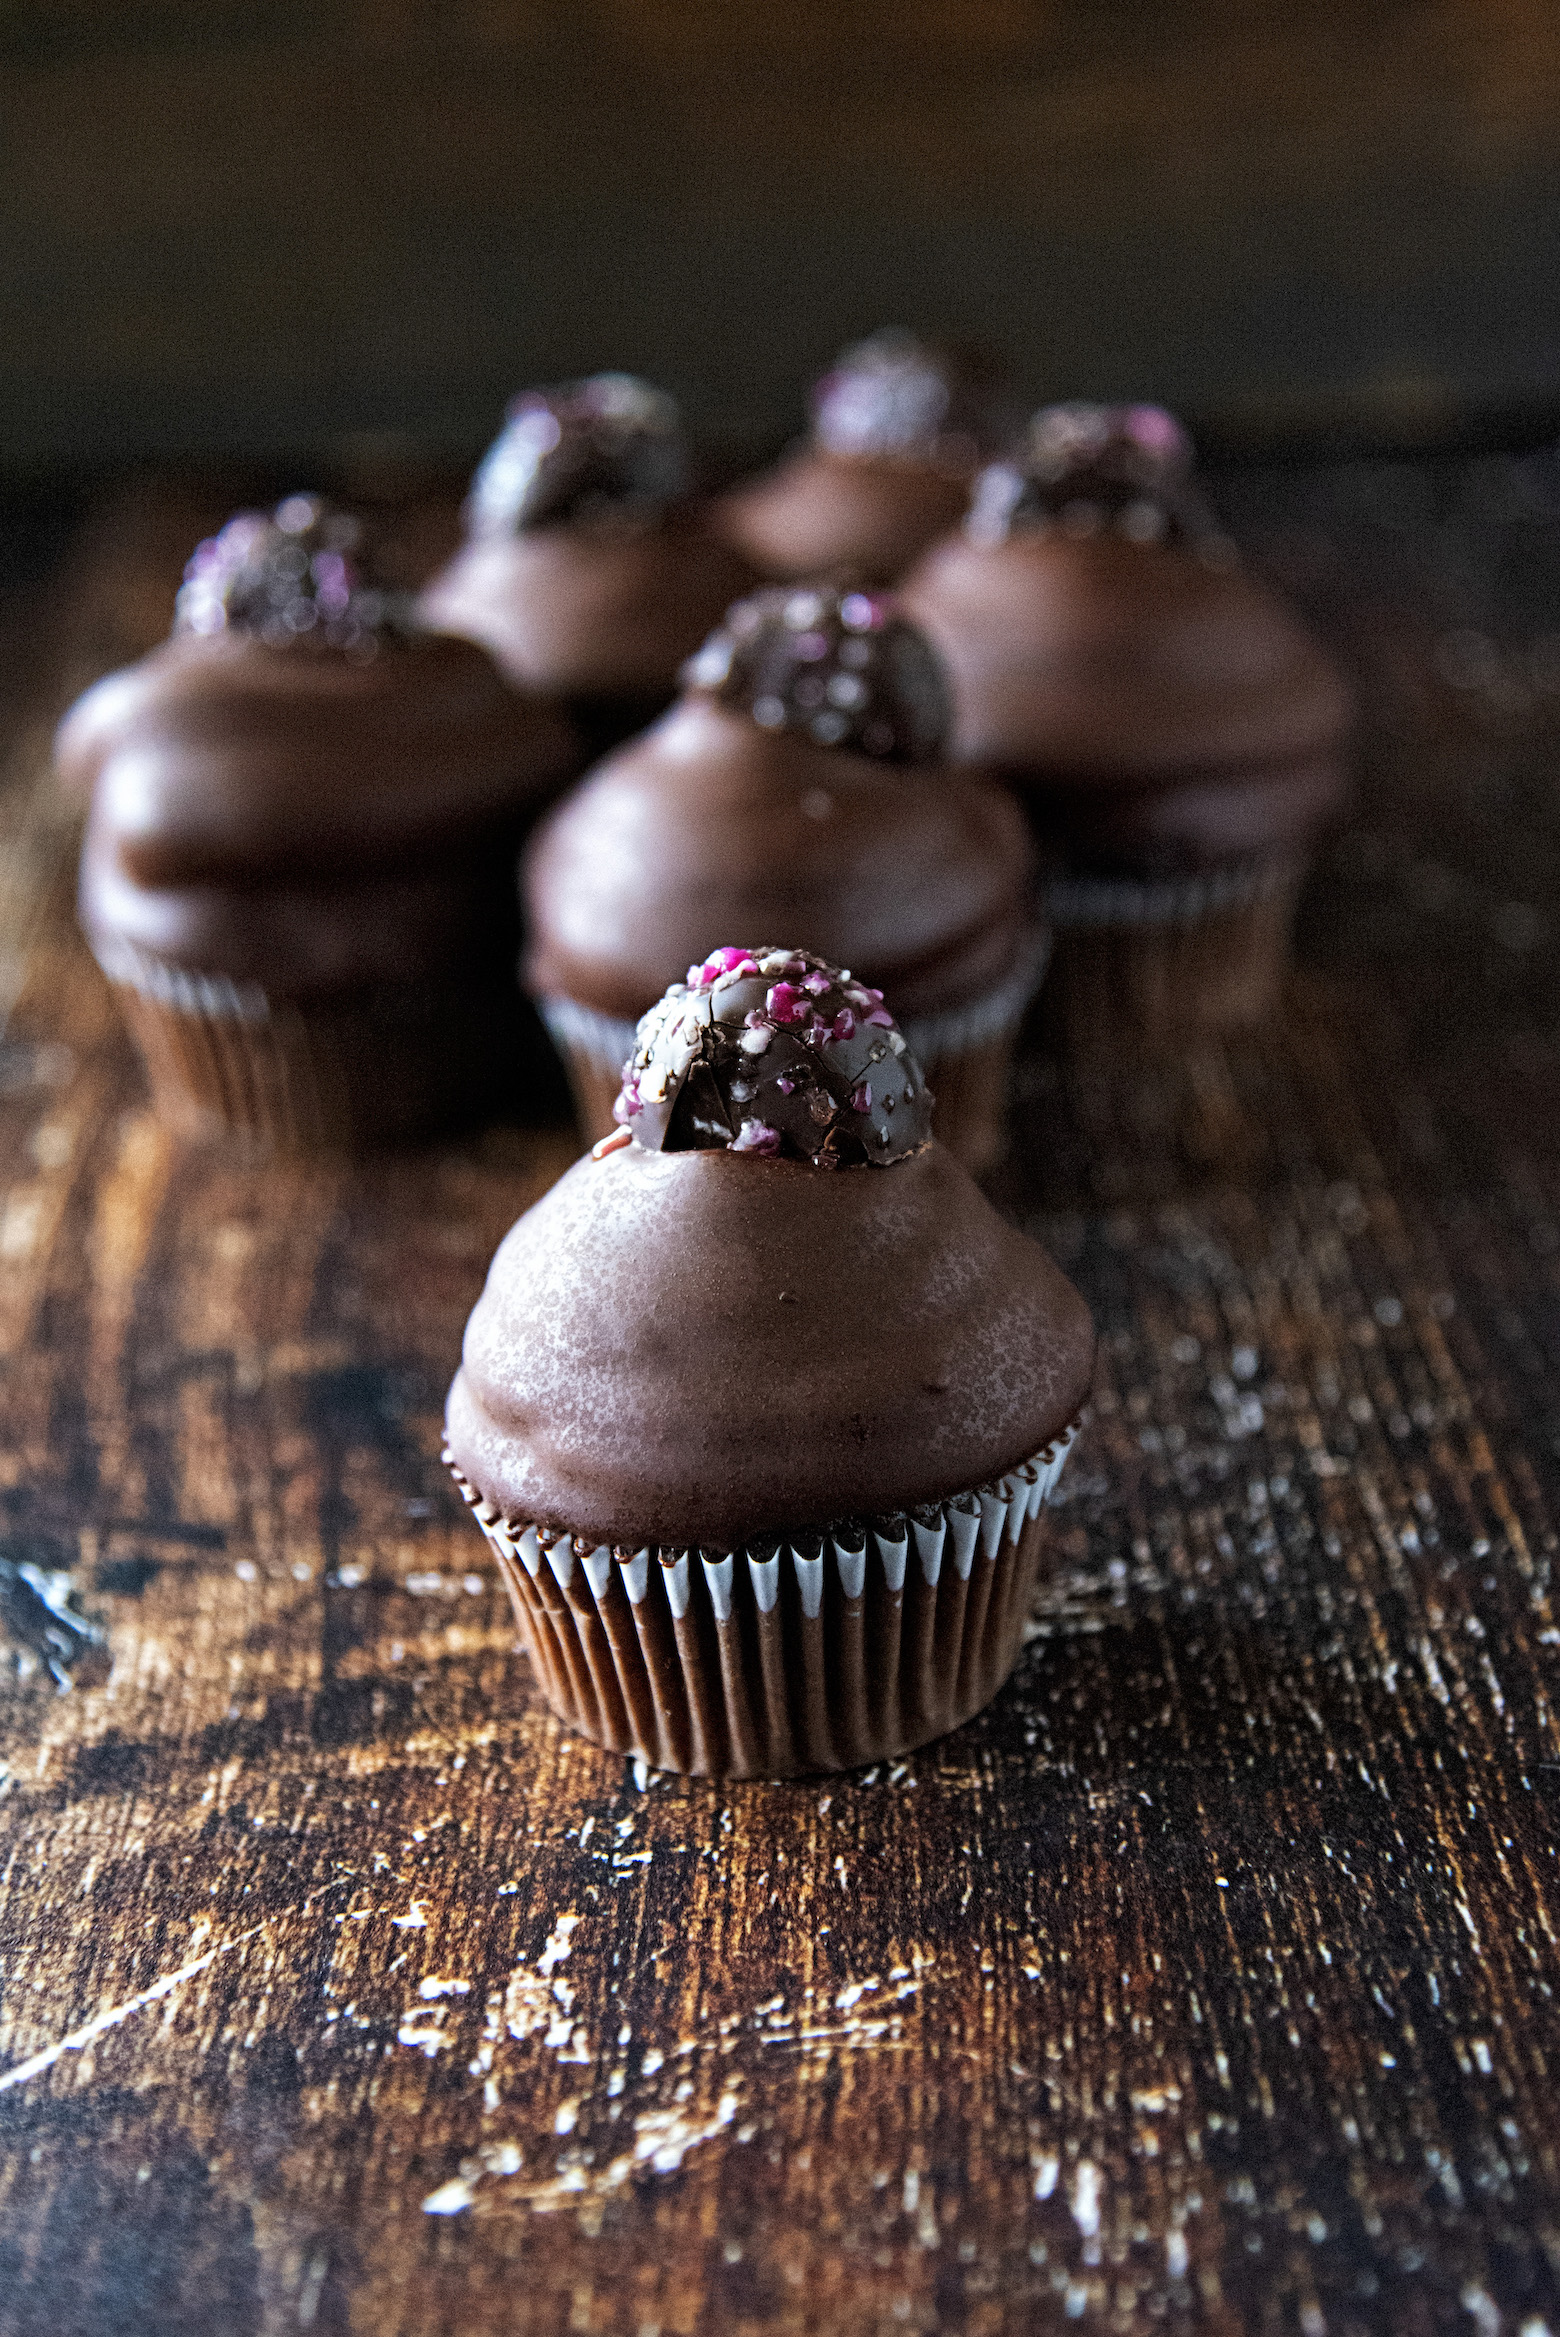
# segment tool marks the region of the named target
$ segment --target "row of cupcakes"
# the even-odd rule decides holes
[[[526,977],[565,1056],[588,1132],[603,1128],[636,1018],[724,932],[787,931],[855,973],[902,1014],[941,1096],[941,1132],[977,1167],[996,1150],[1011,1039],[1056,935],[1047,999],[1063,1042],[1089,1050],[1254,1019],[1271,998],[1305,854],[1342,797],[1349,701],[1335,670],[1290,613],[1243,571],[1192,484],[1186,438],[1159,409],[1048,408],[1022,433],[991,376],[952,353],[884,335],[848,355],[818,391],[812,438],[768,475],[717,499],[695,498],[676,408],[646,384],[611,375],[520,398],[472,484],[465,546],[417,598],[394,586],[361,522],[306,496],[234,521],[192,560],[171,641],[89,693],[61,728],[61,775],[91,801],[80,891],[82,922],[144,1048],[160,1108],[188,1130],[233,1129],[262,1150],[411,1135],[511,1099],[504,1078],[524,1059],[514,858],[540,810],[609,749],[531,837],[525,860]]]

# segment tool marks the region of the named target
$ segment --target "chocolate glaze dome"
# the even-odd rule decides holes
[[[686,696],[657,726],[604,762],[549,817],[534,837],[524,869],[530,930],[526,977],[536,991],[572,998],[604,1015],[633,1018],[707,949],[711,935],[733,930],[799,931],[811,948],[865,970],[901,1014],[927,1014],[976,996],[1007,971],[1031,927],[1032,854],[1021,813],[1005,792],[935,760],[950,716],[944,680],[924,641],[880,595],[792,587],[741,603],[688,667]]]
[[[1058,843],[1105,859],[1141,853],[1170,865],[1197,866],[1310,832],[1341,801],[1351,699],[1336,667],[1294,614],[1241,566],[1189,480],[1185,437],[1158,409],[1067,408],[1038,416],[1025,457],[992,466],[980,477],[965,526],[929,553],[905,582],[904,606],[942,653],[958,707],[951,750],[957,759],[1003,774],[1044,807]]]
[[[717,524],[765,574],[791,579],[848,569],[878,582],[892,581],[930,544],[959,523],[976,469],[1005,443],[1018,422],[999,370],[984,353],[888,329],[845,351],[813,390],[811,437],[772,470],[721,498]]]
[[[1086,1307],[1045,1253],[1005,1223],[946,1150],[925,1138],[914,1059],[892,1048],[893,1022],[865,1020],[903,1087],[898,1124],[912,1135],[826,1167],[789,1128],[775,1145],[740,1140],[750,1116],[749,999],[781,998],[767,1009],[776,1034],[794,1032],[792,990],[819,1012],[851,997],[849,978],[797,951],[741,951],[706,983],[648,1017],[635,1074],[666,1070],[668,1109],[630,1111],[622,1135],[579,1162],[509,1233],[471,1318],[446,1417],[450,1459],[476,1493],[506,1518],[548,1524],[597,1545],[721,1551],[767,1533],[792,1533],[936,1502],[1014,1468],[1068,1430],[1088,1396],[1094,1341]],[[831,1031],[814,1055],[839,1086],[856,1074],[861,1032],[839,1041]],[[805,968],[799,981],[752,971],[770,959]],[[858,1119],[871,1131],[887,1120],[878,1095]],[[682,1101],[702,1081],[698,1109]]]
[[[490,659],[470,642],[420,631],[405,599],[379,583],[361,525],[310,498],[294,497],[271,519],[243,513],[192,558],[173,636],[137,664],[96,684],[61,724],[55,755],[64,785],[93,799],[80,881],[82,921],[105,963],[142,954],[287,993],[413,971],[424,951],[471,946],[459,927],[470,911],[474,849],[507,833],[568,774],[578,746],[559,714],[506,688]]]
[[[506,427],[477,470],[467,508],[467,544],[425,590],[422,607],[428,621],[483,643],[517,684],[597,712],[603,739],[648,720],[673,693],[677,669],[755,573],[737,551],[712,533],[688,492],[690,461],[676,402],[632,376],[610,374],[525,393],[512,405]]]

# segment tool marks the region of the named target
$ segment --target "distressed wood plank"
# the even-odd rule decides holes
[[[0,1553],[72,1571],[109,1637],[63,1695],[42,1672],[5,1683],[0,1814],[0,2331],[452,2333],[1015,2332],[1066,2324],[1321,2332],[1554,2327],[1560,2223],[1552,2102],[1556,2053],[1555,1365],[1560,1326],[1551,755],[1560,720],[1533,617],[1502,599],[1488,476],[1427,472],[1458,573],[1488,554],[1471,605],[1449,607],[1380,514],[1397,474],[1229,482],[1241,527],[1363,660],[1371,706],[1367,793],[1310,911],[1308,955],[1276,1030],[1218,1064],[1223,1123],[1248,1133],[1243,1174],[1195,1180],[1153,1131],[1084,1142],[1092,1100],[1028,1063],[1005,1204],[1046,1234],[1093,1303],[1103,1334],[1095,1423],[1055,1517],[1060,1570],[1013,1688],[944,1745],[845,1781],[727,1788],[652,1777],[562,1735],[538,1703],[483,1546],[437,1464],[439,1407],[466,1314],[498,1236],[572,1156],[564,1130],[512,1130],[367,1168],[234,1172],[175,1149],[156,1127],[59,883],[69,829],[32,747],[13,754],[2,816],[51,840],[29,894],[10,1060],[45,1071],[0,1095]],[[125,649],[160,626],[179,528],[144,510],[63,594],[37,704],[79,674],[83,608]]]

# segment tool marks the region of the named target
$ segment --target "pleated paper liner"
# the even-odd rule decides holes
[[[525,1041],[524,1006],[510,985],[484,974],[376,984],[337,995],[273,1001],[260,986],[177,967],[138,952],[115,952],[104,967],[143,1059],[158,1116],[188,1140],[221,1143],[243,1160],[362,1151],[435,1132],[509,1103]]]
[[[1172,1049],[1190,1040],[1253,1027],[1272,1011],[1283,976],[1304,866],[1289,859],[1251,863],[1190,878],[1165,880],[1059,877],[1047,887],[1046,904],[1054,935],[1052,961],[1037,1017],[1042,1037],[1055,1051],[1082,1062]]]
[[[1031,933],[1004,980],[977,1000],[945,1014],[900,1020],[901,1030],[920,1064],[934,1095],[934,1134],[976,1174],[988,1168],[1003,1150],[1008,1089],[1014,1045],[1027,1008],[1046,972],[1051,936],[1042,927]],[[599,1013],[564,996],[540,997],[538,1008],[566,1068],[581,1128],[588,1142],[598,1141],[615,1128],[612,1110],[620,1089],[623,1066],[634,1049],[635,1024]]]
[[[644,1549],[631,1553],[503,1518],[443,1455],[498,1560],[546,1698],[561,1720],[602,1746],[684,1774],[782,1777],[847,1769],[906,1752],[953,1729],[989,1703],[1016,1663],[1039,1574],[1045,1507],[1077,1434],[1077,1422],[1030,1460],[994,1484],[867,1525],[767,1541],[730,1553]]]
[[[1266,1114],[1247,1108],[1245,1066],[1279,1001],[1290,958],[1290,932],[1305,868],[1292,860],[1273,860],[1176,881],[1057,879],[1046,894],[1056,936],[1051,968],[1026,1031],[1025,1090],[1018,1123],[1044,1125],[1044,1157],[1031,1153],[1052,1207],[1121,1206],[1169,1200],[1206,1177],[1253,1174],[1261,1165],[1269,1140]]]

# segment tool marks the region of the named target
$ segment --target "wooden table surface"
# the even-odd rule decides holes
[[[1103,1337],[1094,1423],[1054,1517],[1060,1570],[1014,1684],[982,1718],[926,1753],[846,1780],[726,1788],[653,1775],[565,1736],[541,1707],[480,1538],[438,1465],[440,1402],[493,1245],[573,1153],[566,1130],[510,1131],[375,1166],[237,1173],[176,1149],[153,1122],[105,989],[69,923],[72,827],[46,776],[48,720],[92,672],[159,636],[179,562],[207,516],[188,495],[143,492],[95,518],[49,585],[0,607],[11,680],[0,735],[0,1003],[15,1005],[0,1062],[0,1983],[0,2329],[8,2337],[356,2332],[362,2337],[1050,2330],[1560,2332],[1557,1619],[1551,1597],[1560,1473],[1560,801],[1560,468],[1548,457],[1231,478],[1224,499],[1253,554],[1311,602],[1366,682],[1365,792],[1307,908],[1302,968],[1274,1031],[1197,1069],[1170,1139],[1117,1098],[1028,1062],[1002,1201],[1047,1238],[1093,1304]],[[67,1578],[95,1639],[50,1616]]]

